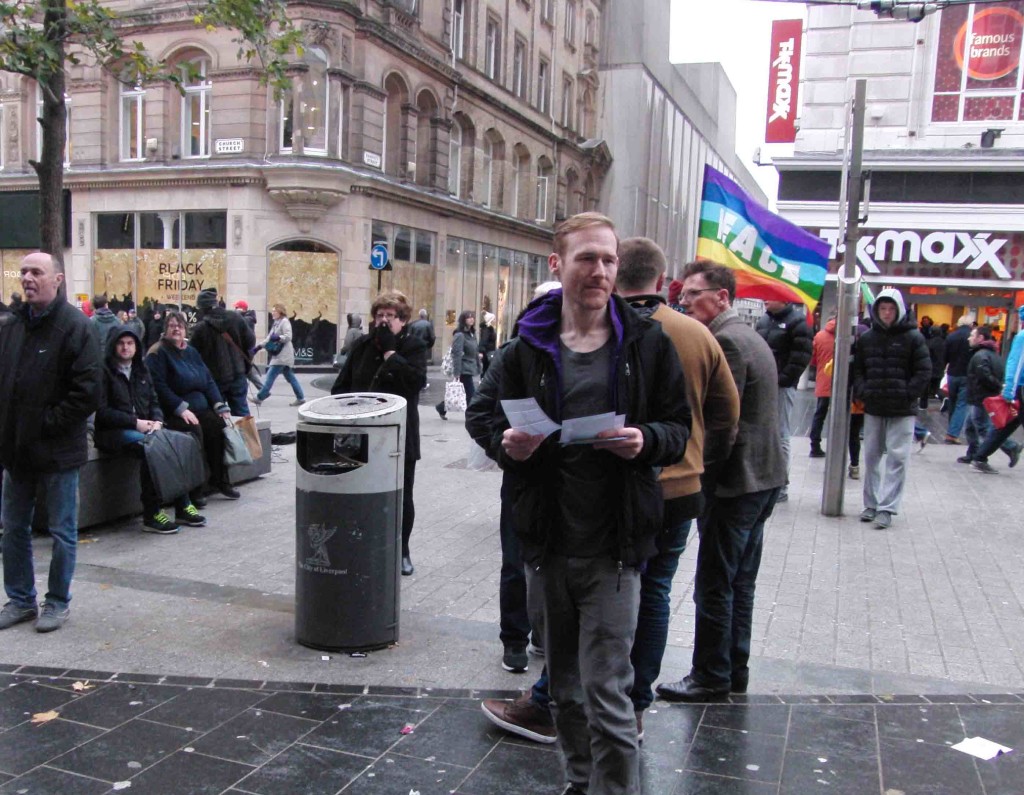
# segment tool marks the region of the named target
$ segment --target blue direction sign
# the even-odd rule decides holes
[[[389,262],[389,256],[388,247],[383,244],[376,244],[371,248],[370,259],[370,265],[371,269],[379,271],[386,269]]]

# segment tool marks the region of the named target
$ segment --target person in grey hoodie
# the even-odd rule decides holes
[[[104,294],[93,296],[93,305],[94,313],[91,319],[98,343],[101,351],[105,350],[108,335],[116,328],[120,326],[120,322],[108,305],[108,297]]]

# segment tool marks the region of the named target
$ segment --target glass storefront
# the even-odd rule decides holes
[[[339,281],[340,257],[338,253],[312,241],[290,241],[274,247],[268,254],[267,293],[268,308],[267,323],[268,330],[273,321],[269,311],[275,304],[283,304],[291,324],[296,365],[317,365],[330,363],[338,349]]]
[[[93,294],[107,294],[112,312],[136,307],[141,317],[147,321],[156,305],[180,307],[192,323],[196,319],[195,302],[199,292],[209,287],[215,287],[223,298],[226,288],[226,212],[182,212],[172,211],[157,213],[105,213],[96,215],[96,243],[93,259]]]
[[[432,232],[374,220],[372,226],[372,245],[382,244],[387,246],[390,258],[390,268],[380,273],[382,290],[398,290],[406,296],[411,306],[414,320],[420,308],[427,308],[431,318],[435,318],[437,268],[436,255],[436,235]],[[371,284],[371,290],[376,295],[376,284]]]

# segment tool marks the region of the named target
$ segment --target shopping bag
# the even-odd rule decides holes
[[[251,416],[234,418],[235,425],[238,427],[242,434],[248,449],[254,461],[260,459],[263,453],[262,445],[256,423],[256,419]]]
[[[224,462],[225,466],[252,464],[254,459],[251,454],[241,431],[232,419],[228,418],[223,430],[224,440]]]
[[[444,375],[450,378],[454,376],[454,366],[451,352],[451,348],[442,356],[441,366],[441,370]]]
[[[464,385],[459,380],[454,380],[446,383],[445,390],[445,411],[465,411],[467,407],[466,394]]]
[[[938,389],[940,397],[949,397],[948,374],[947,372],[944,372],[940,380]]]
[[[166,504],[203,485],[208,477],[200,441],[192,434],[163,429],[147,433],[142,442],[144,460],[160,504]]]
[[[1008,424],[1017,418],[1020,410],[1020,405],[1017,400],[1009,401],[1006,400],[1000,395],[988,397],[983,399],[983,407],[988,414],[992,422],[993,426],[997,429],[1002,429]]]

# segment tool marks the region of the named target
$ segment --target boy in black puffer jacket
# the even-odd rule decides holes
[[[96,414],[96,444],[99,449],[109,452],[126,452],[140,459],[141,495],[143,506],[143,532],[166,534],[178,533],[180,524],[197,527],[205,526],[205,518],[199,514],[186,494],[175,501],[175,521],[171,520],[162,510],[144,459],[142,441],[147,433],[160,429],[164,419],[152,379],[144,362],[140,339],[132,329],[122,326],[109,334],[104,365],[100,405]]]

